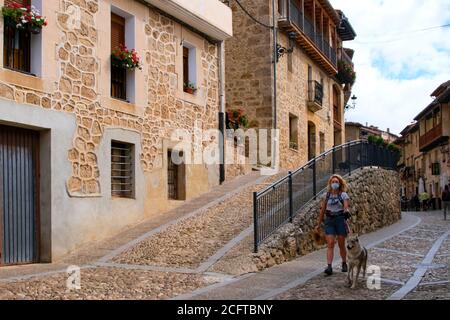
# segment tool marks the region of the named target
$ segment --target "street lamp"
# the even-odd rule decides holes
[[[352,104],[350,104],[352,105],[348,104],[345,106],[345,110],[347,111],[351,109],[355,109],[356,107],[356,101],[358,98],[353,94],[352,98],[351,96]]]

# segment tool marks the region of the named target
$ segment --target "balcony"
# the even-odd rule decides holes
[[[441,122],[419,138],[419,148],[421,152],[425,152],[430,150],[434,148],[440,144],[441,143],[448,140],[449,138],[450,137],[446,136],[443,135],[443,131],[442,122]]]
[[[224,40],[232,36],[232,12],[230,8],[219,0],[211,0],[207,1],[203,0],[144,0],[144,1],[157,8],[163,11],[215,40]]]
[[[314,27],[314,22],[304,14],[303,9],[299,7],[297,0],[282,0],[281,16],[279,20],[279,25],[280,29],[290,32],[295,34],[295,39],[304,51],[331,75],[335,75],[337,72],[337,53],[327,39],[330,39],[330,33],[319,30]],[[335,17],[327,17],[328,21],[334,21],[339,18]],[[321,15],[321,22],[323,19],[323,12]],[[316,15],[315,11],[312,15]]]
[[[322,109],[323,91],[323,87],[319,82],[312,80],[310,80],[308,84],[308,102],[307,104],[310,111],[315,112],[316,112]]]

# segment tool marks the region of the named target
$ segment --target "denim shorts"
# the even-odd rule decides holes
[[[347,236],[348,232],[346,221],[344,215],[340,215],[335,217],[331,217],[327,216],[325,220],[325,234],[327,235],[342,236]]]

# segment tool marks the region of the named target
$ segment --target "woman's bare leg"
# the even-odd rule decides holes
[[[335,237],[336,236],[326,236],[327,246],[327,262],[328,264],[332,264],[334,255]]]
[[[338,243],[340,251],[341,259],[342,257],[342,262],[347,262],[347,251],[345,245],[345,236],[338,236]]]

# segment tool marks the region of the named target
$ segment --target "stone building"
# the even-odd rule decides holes
[[[367,140],[369,136],[373,135],[374,136],[382,137],[387,143],[392,143],[398,139],[398,136],[390,132],[389,128],[385,131],[378,128],[372,125],[369,126],[368,124],[364,125],[360,123],[356,122],[346,122],[345,124],[346,138],[346,142],[358,140]]]
[[[450,184],[450,145],[449,141],[450,133],[450,80],[439,86],[431,95],[434,100],[415,117],[415,123],[405,128],[402,133],[402,137],[396,142],[402,146],[402,158],[400,162],[402,174],[402,187],[407,198],[410,198],[416,194],[424,190],[428,193],[432,199],[432,203],[435,208],[440,207],[440,201],[441,193],[445,185]]]
[[[247,114],[251,127],[262,129],[276,128],[280,130],[278,154],[281,168],[295,168],[304,164],[311,158],[332,147],[343,143],[345,135],[344,116],[344,107],[350,97],[351,86],[355,79],[352,60],[353,51],[343,47],[343,41],[353,40],[356,35],[349,21],[341,11],[336,11],[327,0],[277,0],[273,9],[271,0],[252,1],[248,0],[228,1],[233,11],[233,38],[226,41],[226,84],[227,110],[241,109]],[[277,29],[277,43],[278,59],[274,59],[274,46],[272,29],[274,10]],[[275,73],[273,65],[274,60],[278,60]],[[275,79],[277,96],[274,95]],[[244,9],[250,14],[245,14]],[[252,18],[262,23],[255,22]]]
[[[33,4],[48,21],[39,34],[31,29],[20,29],[2,17],[0,27],[4,36],[0,46],[4,58],[0,62],[0,223],[0,242],[1,264],[16,264],[34,262],[48,262],[88,241],[105,237],[132,223],[156,215],[204,192],[219,183],[219,166],[199,164],[178,165],[171,161],[171,153],[181,151],[171,136],[175,129],[183,129],[192,134],[195,126],[201,130],[219,128],[219,63],[221,42],[232,35],[232,14],[229,8],[218,0],[148,0],[142,1],[116,0],[30,0]],[[136,50],[142,69],[126,69],[120,60],[112,60],[112,52],[120,48],[120,44]],[[10,5],[12,0],[0,0],[0,5]],[[30,4],[29,0],[15,0],[22,5]],[[204,146],[201,140],[196,146]]]

